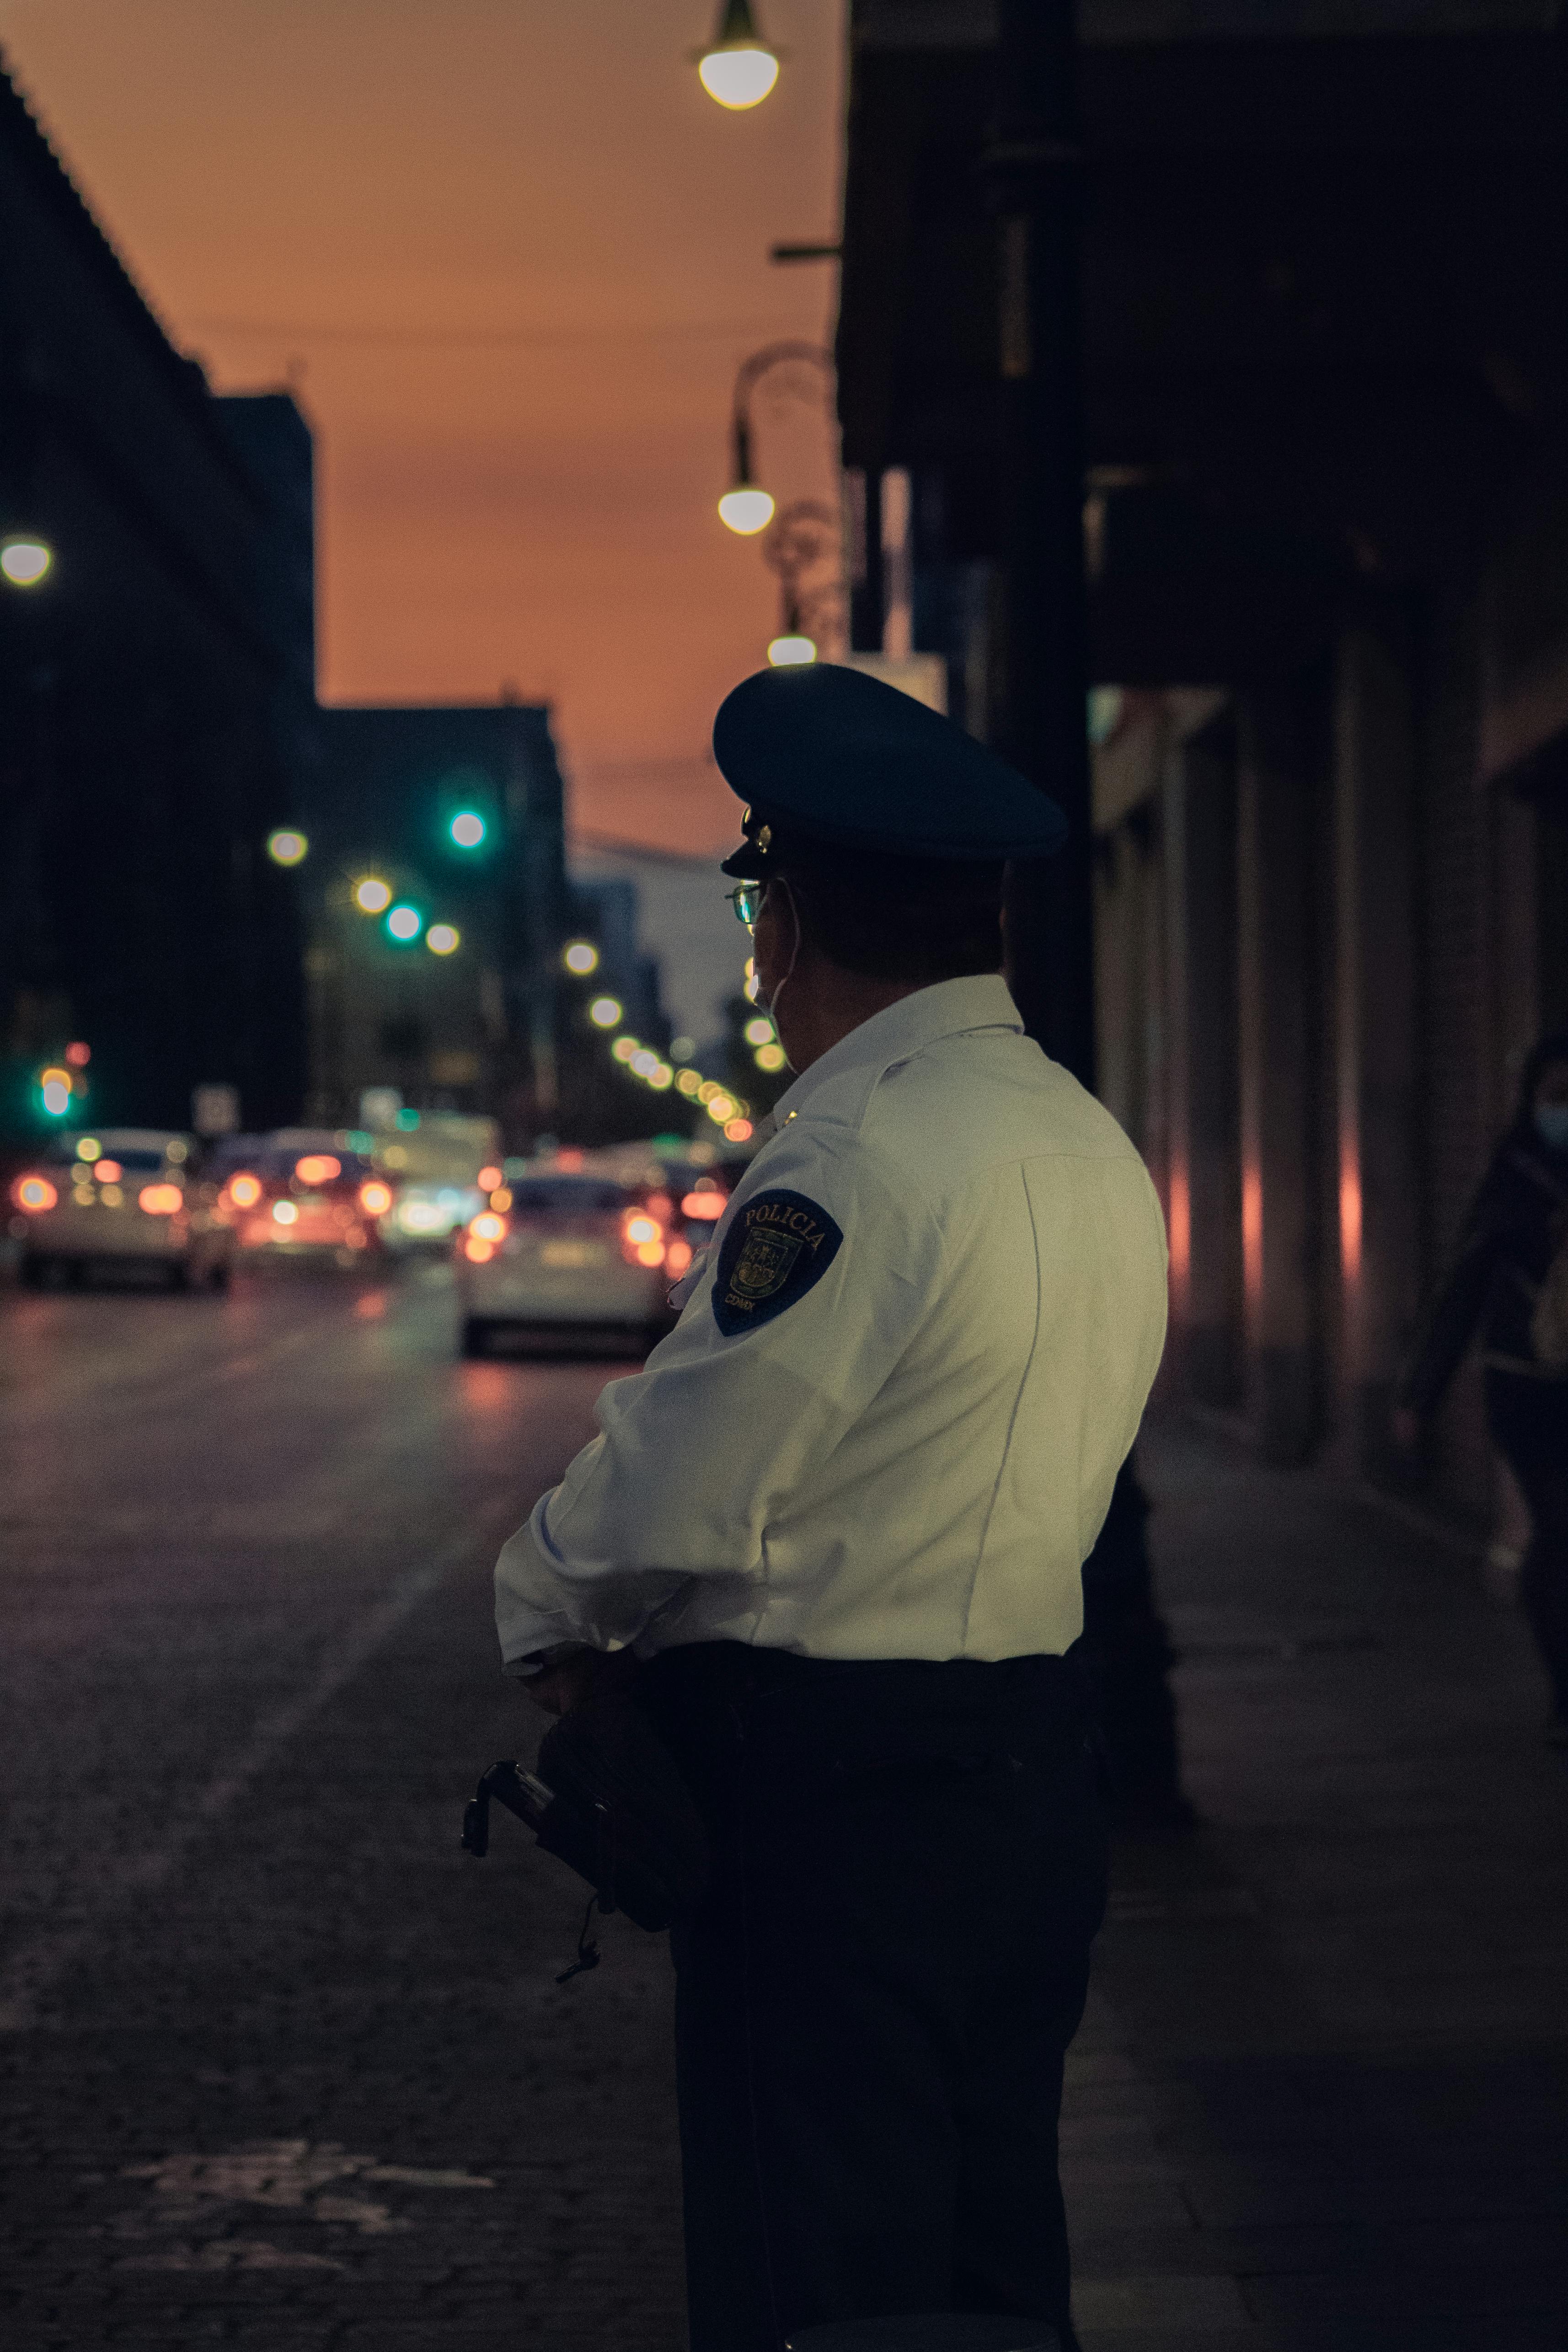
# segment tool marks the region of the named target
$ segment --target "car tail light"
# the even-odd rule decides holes
[[[370,1181],[361,1186],[359,1195],[360,1207],[369,1216],[378,1216],[387,1213],[392,1209],[393,1197],[391,1188],[380,1181]]]
[[[12,1185],[12,1198],[16,1206],[29,1213],[39,1213],[53,1208],[57,1203],[58,1196],[56,1187],[46,1178],[37,1174],[22,1176]]]
[[[256,1177],[247,1172],[240,1172],[231,1179],[229,1186],[229,1197],[234,1205],[243,1210],[254,1207],[261,1198],[262,1185]]]
[[[664,1253],[664,1268],[674,1279],[684,1276],[691,1264],[694,1253],[689,1244],[683,1239],[677,1238],[670,1242]]]
[[[183,1204],[183,1192],[177,1185],[164,1182],[143,1186],[138,1195],[138,1203],[143,1213],[152,1215],[171,1215],[178,1213]]]
[[[622,1222],[622,1251],[626,1262],[649,1267],[658,1266],[664,1263],[665,1235],[663,1224],[645,1209],[633,1209],[624,1213]]]
[[[337,1179],[341,1171],[341,1163],[337,1158],[327,1154],[311,1154],[301,1157],[296,1163],[295,1174],[300,1182],[308,1187],[319,1186]]]
[[[684,1196],[681,1204],[682,1215],[692,1220],[717,1220],[722,1214],[725,1205],[725,1197],[717,1192],[694,1192]]]

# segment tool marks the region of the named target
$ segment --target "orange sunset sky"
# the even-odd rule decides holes
[[[699,854],[734,839],[734,801],[706,759],[712,709],[727,688],[762,660],[778,602],[758,549],[726,533],[714,509],[725,483],[729,391],[740,358],[773,337],[830,335],[835,284],[831,265],[770,266],[768,244],[836,236],[841,109],[842,0],[758,0],[761,28],[788,56],[775,94],[753,113],[727,115],[703,94],[689,57],[713,29],[714,0],[0,0],[0,37],[11,72],[165,327],[225,391],[293,383],[317,432],[320,679],[326,700],[493,699],[504,681],[552,704],[580,829]],[[798,404],[762,413],[758,468],[807,487],[831,475],[829,425]]]

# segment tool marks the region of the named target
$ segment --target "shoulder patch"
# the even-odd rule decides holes
[[[720,1250],[711,1294],[715,1318],[721,1333],[733,1337],[774,1318],[806,1295],[828,1270],[842,1242],[841,1228],[817,1204],[796,1191],[771,1188],[757,1194],[738,1211]]]

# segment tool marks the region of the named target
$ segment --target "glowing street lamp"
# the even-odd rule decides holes
[[[739,536],[755,536],[768,527],[775,513],[775,501],[768,491],[749,483],[739,483],[719,498],[717,511],[726,527]]]
[[[353,903],[362,912],[372,917],[383,913],[391,905],[392,895],[390,886],[382,879],[374,876],[365,877],[353,888]]]
[[[423,928],[423,919],[420,911],[411,904],[401,903],[392,908],[385,919],[385,928],[390,937],[397,942],[406,944],[417,939]]]
[[[53,551],[47,543],[33,533],[18,531],[0,540],[0,573],[12,586],[25,589],[39,585],[53,566]]]
[[[708,95],[727,110],[746,110],[760,103],[772,90],[779,75],[779,57],[761,37],[749,0],[722,0],[714,40],[697,59],[699,78]]]
[[[266,845],[267,854],[273,862],[287,868],[296,866],[304,860],[308,851],[308,840],[300,831],[291,828],[275,830],[268,837]]]
[[[590,940],[575,940],[568,944],[563,951],[562,961],[566,970],[576,976],[584,977],[591,975],[598,967],[601,959],[598,948]]]

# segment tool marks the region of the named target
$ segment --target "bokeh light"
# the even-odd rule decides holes
[[[284,867],[292,867],[301,863],[308,855],[308,844],[307,837],[298,830],[286,828],[274,831],[267,840],[267,852],[273,862]]]
[[[597,969],[601,960],[598,947],[590,940],[576,940],[568,944],[563,952],[562,961],[567,971],[578,976],[589,976]]]
[[[466,849],[477,848],[484,842],[487,830],[484,818],[476,812],[463,811],[454,815],[448,829],[452,839],[457,846]]]
[[[423,928],[423,918],[419,910],[411,905],[404,903],[393,907],[386,916],[385,927],[391,938],[401,943],[408,943],[418,938]]]
[[[85,1068],[91,1060],[91,1047],[84,1041],[75,1041],[66,1045],[64,1060],[74,1069]]]
[[[814,663],[817,657],[817,648],[813,640],[804,635],[786,634],[770,640],[767,649],[768,662],[775,667],[803,666]]]
[[[367,877],[357,885],[353,893],[354,902],[361,911],[372,916],[384,912],[391,903],[392,895],[390,886],[378,877]]]
[[[748,1021],[744,1032],[747,1042],[754,1046],[765,1045],[774,1041],[773,1024],[768,1017],[762,1015]]]
[[[53,560],[52,551],[47,543],[28,534],[14,534],[0,542],[0,572],[13,586],[27,588],[39,584],[50,570]]]
[[[455,927],[447,922],[432,924],[426,935],[426,945],[431,951],[438,955],[450,955],[457,950],[461,941],[461,934]]]
[[[605,996],[595,999],[589,1008],[589,1018],[593,1024],[602,1029],[613,1028],[622,1020],[623,1008],[619,1001],[612,997]]]
[[[261,1198],[262,1187],[259,1179],[248,1172],[240,1172],[230,1181],[229,1191],[231,1200],[235,1206],[243,1210],[254,1207]]]

